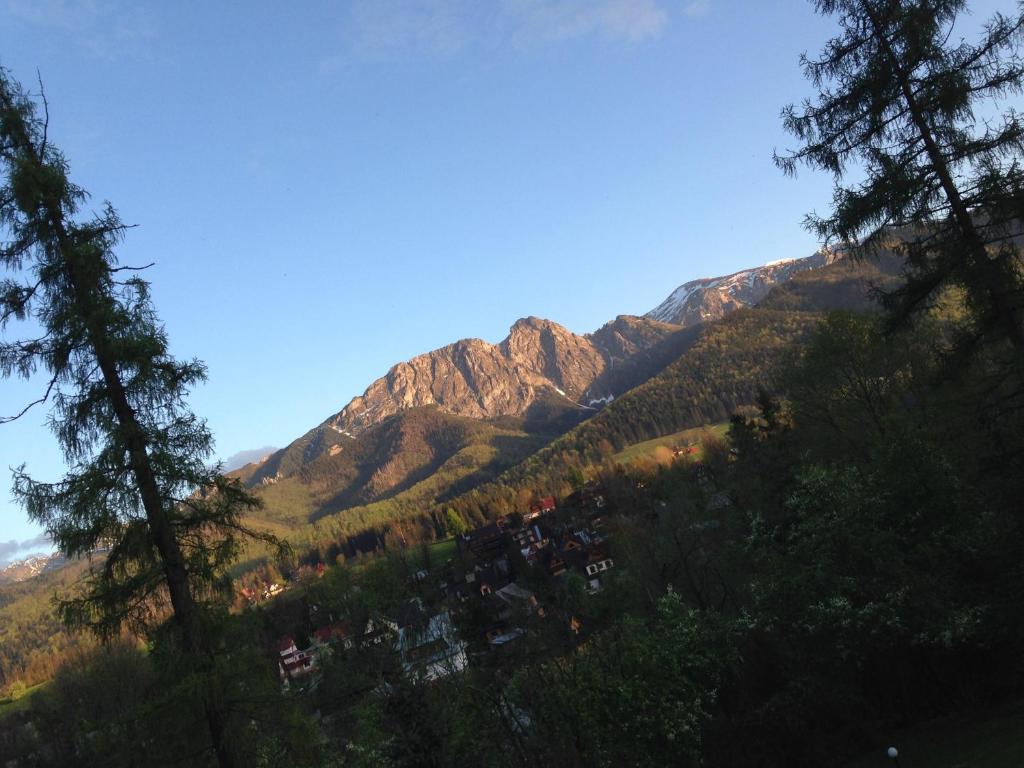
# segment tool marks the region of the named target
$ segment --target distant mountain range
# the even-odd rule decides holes
[[[0,569],[0,584],[5,584],[22,582],[49,571],[55,570],[65,564],[66,558],[55,552],[50,554],[32,556],[12,562]]]
[[[261,461],[270,455],[278,449],[272,446],[266,446],[266,447],[241,451],[230,456],[223,460],[223,472],[231,472],[251,463]]]
[[[479,339],[465,339],[397,364],[335,414],[302,438],[307,462],[324,452],[343,448],[346,438],[354,438],[399,412],[416,407],[435,406],[446,413],[480,419],[528,415],[544,394],[556,393],[570,409],[596,409],[651,377],[683,352],[693,336],[680,331],[758,303],[775,287],[798,273],[828,264],[834,258],[824,250],[809,257],[778,262],[716,278],[706,278],[685,283],[645,317],[620,316],[591,334],[578,335],[552,321],[529,316],[515,322],[506,338],[495,345]]]
[[[484,419],[525,414],[544,389],[554,391],[576,406],[591,407],[606,402],[645,374],[650,367],[675,356],[672,341],[679,328],[644,318],[620,316],[594,333],[580,336],[549,320],[532,317],[520,319],[511,328],[508,336],[496,345],[477,339],[465,339],[397,365],[325,423],[339,433],[354,436],[403,409],[435,404],[448,413]],[[630,367],[635,375],[621,370]]]

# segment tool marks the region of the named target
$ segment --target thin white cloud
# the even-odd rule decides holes
[[[516,37],[521,42],[550,42],[590,36],[596,36],[615,41],[636,43],[659,36],[667,24],[668,14],[657,0],[503,0],[502,5],[518,27]]]
[[[125,56],[138,56],[146,53],[148,45],[155,36],[156,26],[152,8],[114,0],[0,0],[0,24],[4,24],[6,19],[22,24],[44,28],[63,36],[94,58],[111,60]]]
[[[691,17],[698,17],[707,15],[710,10],[710,4],[709,0],[694,0],[686,5],[683,10],[684,14]]]
[[[465,45],[472,33],[472,19],[474,4],[465,0],[360,0],[352,6],[350,32],[356,45],[364,52],[375,53],[412,52],[425,52],[444,55],[455,53]]]
[[[490,0],[358,0],[351,8],[347,30],[351,41],[360,53],[378,55],[425,53],[444,56],[458,53],[470,44],[484,40],[492,44],[511,44],[517,47],[531,47],[579,38],[594,37],[621,43],[634,44],[658,37],[666,27],[669,17],[664,0]],[[340,67],[343,59],[335,54],[321,60],[320,70],[324,75]]]

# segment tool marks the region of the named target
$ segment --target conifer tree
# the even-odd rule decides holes
[[[836,182],[831,217],[807,216],[807,226],[825,240],[855,245],[854,252],[863,255],[883,245],[897,246],[907,257],[907,284],[884,298],[897,323],[930,305],[948,285],[963,288],[974,318],[971,342],[1007,337],[1018,351],[1024,350],[1024,280],[1019,243],[1024,212],[1024,125],[1012,108],[999,113],[1003,97],[1021,92],[1024,78],[1021,44],[1024,39],[1024,14],[996,15],[985,24],[978,43],[965,42],[960,36],[966,16],[965,0],[814,0],[818,13],[837,16],[841,34],[827,42],[819,58],[800,57],[804,72],[818,92],[816,97],[783,109],[784,126],[803,143],[802,149],[775,156],[776,164],[792,175],[800,164],[832,173]],[[850,174],[864,177],[859,182],[843,185]]]
[[[180,362],[169,354],[167,338],[151,303],[148,285],[132,267],[119,266],[113,249],[127,230],[108,203],[100,213],[85,213],[86,192],[69,181],[67,161],[48,139],[48,112],[43,94],[38,105],[5,70],[0,69],[0,265],[5,273],[0,289],[0,375],[26,377],[45,372],[47,383],[41,397],[4,421],[20,417],[35,405],[52,404],[49,420],[69,466],[62,480],[50,483],[34,480],[21,468],[15,471],[14,491],[32,519],[43,524],[60,551],[71,558],[92,555],[95,565],[83,591],[59,604],[64,621],[110,637],[126,625],[137,631],[152,630],[170,612],[173,632],[198,681],[212,669],[215,652],[208,633],[209,610],[246,533],[241,513],[258,506],[258,500],[206,464],[212,452],[212,434],[184,403],[189,388],[205,378],[205,367],[197,361]],[[236,764],[221,694],[207,685],[202,703],[219,763],[224,766]],[[10,324],[17,319],[32,329],[27,338],[11,338]]]

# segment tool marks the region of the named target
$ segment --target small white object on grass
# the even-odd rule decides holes
[[[887,754],[889,758],[896,759],[899,753],[896,747],[892,746],[887,749]]]

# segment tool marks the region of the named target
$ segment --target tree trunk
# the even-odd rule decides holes
[[[212,649],[208,647],[200,625],[196,604],[191,593],[188,573],[183,555],[170,523],[147,449],[146,438],[135,411],[131,405],[107,339],[108,331],[96,317],[101,292],[92,265],[84,264],[76,246],[68,234],[60,204],[48,198],[43,201],[49,225],[56,236],[73,294],[73,299],[86,323],[88,339],[103,377],[128,452],[130,467],[138,488],[154,543],[162,561],[175,621],[180,628],[186,653],[204,665],[212,661]],[[238,764],[228,744],[225,707],[213,696],[207,696],[204,707],[210,735],[220,768],[233,768]],[[27,134],[21,136],[23,149],[34,158],[41,168],[45,165]]]
[[[1015,306],[1003,281],[999,270],[990,257],[984,242],[964,201],[953,179],[947,163],[911,87],[909,77],[903,70],[893,50],[875,10],[869,0],[863,5],[882,51],[897,80],[914,122],[949,203],[953,217],[967,247],[969,257],[974,261],[997,318],[1010,341],[1017,350],[1024,350],[1024,307]]]

